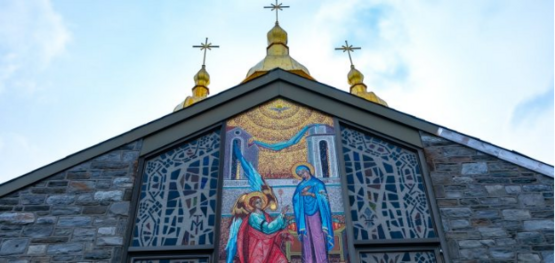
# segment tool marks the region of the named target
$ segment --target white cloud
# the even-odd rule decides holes
[[[319,81],[347,90],[346,76],[348,69],[348,57],[340,52],[334,53],[330,49],[344,43],[344,38],[356,46],[362,46],[362,50],[353,53],[354,64],[366,77],[365,83],[394,108],[410,114],[509,149],[513,149],[546,162],[553,163],[553,148],[547,147],[553,136],[553,129],[547,129],[554,121],[548,117],[553,114],[552,108],[539,112],[533,108],[526,110],[535,112],[533,118],[526,119],[525,130],[510,125],[514,109],[527,100],[545,91],[545,87],[553,82],[553,4],[531,4],[520,1],[420,1],[416,2],[398,1],[353,1],[346,3],[333,3],[321,6],[314,17],[301,42],[304,46],[302,52],[308,56],[298,61],[305,63]],[[525,137],[544,138],[543,143],[541,139],[524,139]],[[342,68],[345,74],[338,74]]]
[[[30,89],[34,72],[45,69],[53,59],[63,53],[67,44],[70,40],[70,33],[64,24],[62,18],[53,8],[52,3],[48,0],[26,1],[10,0],[0,1],[0,92],[7,89],[21,87],[23,78],[24,82],[25,92],[32,92],[34,88]]]

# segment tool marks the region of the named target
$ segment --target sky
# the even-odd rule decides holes
[[[174,107],[188,95],[194,85],[193,77],[202,64],[202,52],[191,47],[209,38],[209,42],[221,47],[207,53],[206,67],[211,77],[210,91],[212,96],[240,83],[250,68],[264,58],[266,49],[266,33],[274,26],[275,14],[264,7],[273,1],[177,1],[1,0],[0,5],[0,183],[7,181],[171,113]],[[291,7],[280,13],[280,25],[288,32],[290,55],[307,67],[315,80],[348,92],[349,59],[346,54],[334,49],[345,42],[362,48],[352,53],[354,65],[364,74],[367,86],[395,109],[553,165],[554,157],[554,0],[424,0],[412,1],[390,0],[289,0],[282,3]]]

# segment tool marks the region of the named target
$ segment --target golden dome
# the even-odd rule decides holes
[[[205,67],[205,65],[202,66],[202,67],[197,73],[194,77],[195,85],[198,86],[203,86],[207,87],[210,83],[210,76],[206,70]]]
[[[203,64],[201,68],[194,77],[195,85],[192,90],[192,96],[188,96],[185,100],[180,103],[174,108],[174,112],[180,110],[189,106],[206,98],[209,94],[209,90],[208,86],[210,83],[210,76],[206,70]]]
[[[262,75],[275,68],[280,68],[290,72],[312,80],[315,79],[311,77],[307,68],[292,58],[289,54],[289,49],[287,45],[288,39],[287,32],[280,27],[277,21],[275,25],[267,34],[268,45],[267,50],[267,54],[265,58],[249,70],[246,77],[242,82],[243,83]]]
[[[267,33],[267,38],[268,46],[275,44],[281,43],[286,45],[288,40],[288,36],[286,31],[282,29],[279,25],[279,23],[276,23],[274,27]]]
[[[351,86],[359,83],[363,83],[364,77],[364,76],[361,72],[356,69],[355,69],[354,65],[351,65],[351,69],[348,74],[348,82]]]
[[[373,92],[367,92],[367,86],[363,83],[364,75],[353,66],[355,65],[351,65],[351,69],[348,74],[348,82],[351,86],[350,89],[350,93],[375,103],[388,107],[388,105],[386,101],[380,98]]]

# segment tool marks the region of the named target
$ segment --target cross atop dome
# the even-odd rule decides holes
[[[185,100],[180,103],[174,108],[174,112],[180,110],[193,104],[206,98],[209,94],[209,90],[208,86],[210,83],[210,76],[206,70],[206,65],[205,67],[206,59],[206,54],[207,50],[211,50],[213,48],[219,48],[219,46],[208,42],[208,36],[204,42],[199,45],[193,45],[193,48],[199,48],[202,52],[204,50],[202,67],[201,68],[194,77],[195,85],[192,89],[192,96],[187,96]]]
[[[344,45],[339,48],[335,48],[335,50],[343,50],[343,52],[347,52],[348,54],[351,65],[352,66],[354,66],[352,60],[350,53],[355,51],[353,50],[359,50],[362,48],[360,47],[353,47],[353,46],[348,44],[347,40],[345,40],[345,45]]]
[[[270,4],[270,6],[264,6],[264,8],[270,8],[272,12],[273,11],[275,10],[276,12],[276,24],[278,24],[278,15],[279,11],[283,11],[283,8],[289,8],[289,6],[283,6],[282,3],[279,3],[279,5],[277,0],[275,2],[275,4]]]
[[[203,62],[203,64],[201,65],[205,66],[206,55],[206,51],[209,50],[211,50],[211,48],[219,48],[219,46],[217,45],[212,45],[212,43],[208,43],[208,36],[205,40],[205,43],[201,43],[201,45],[193,45],[193,48],[200,48],[201,51],[204,51]]]
[[[311,80],[315,79],[311,77],[307,68],[292,58],[289,54],[289,47],[287,46],[288,38],[287,32],[282,28],[280,26],[278,20],[278,12],[283,10],[283,8],[289,8],[289,6],[285,6],[276,0],[275,3],[264,7],[276,12],[276,22],[274,26],[267,34],[267,41],[268,45],[266,49],[266,57],[261,61],[249,70],[246,77],[242,82],[243,83],[265,74],[275,68],[279,68]]]
[[[350,93],[375,103],[388,107],[387,102],[380,98],[373,92],[367,92],[367,86],[363,83],[364,75],[360,71],[356,69],[352,61],[351,52],[362,49],[359,47],[353,47],[353,45],[349,45],[347,40],[345,40],[345,45],[343,45],[339,48],[335,48],[335,50],[341,50],[348,53],[350,64],[351,69],[348,74],[348,82],[351,86],[350,87]]]

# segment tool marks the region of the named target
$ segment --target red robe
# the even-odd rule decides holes
[[[287,259],[280,247],[283,240],[281,235],[283,230],[270,234],[265,234],[253,228],[249,224],[247,217],[242,223],[238,232],[237,239],[237,255],[240,263],[287,263]],[[272,218],[264,212],[267,222],[271,222]]]

